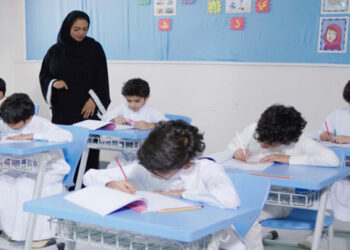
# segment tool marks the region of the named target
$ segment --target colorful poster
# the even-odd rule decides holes
[[[350,9],[349,0],[322,0],[321,5],[321,13],[324,14],[332,14],[341,13],[339,14],[346,13],[350,13]]]
[[[347,37],[348,29],[349,17],[321,17],[320,20],[319,34],[318,45],[318,53],[346,53],[347,47]]]
[[[251,12],[251,0],[226,0],[226,13],[234,13]]]
[[[154,0],[154,16],[172,16],[176,15],[176,0]]]

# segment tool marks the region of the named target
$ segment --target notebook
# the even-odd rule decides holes
[[[118,124],[111,122],[102,121],[98,120],[94,120],[89,119],[76,123],[72,124],[75,126],[78,126],[87,128],[91,130],[101,129],[116,130],[133,129],[134,127],[135,126],[124,124]]]
[[[152,192],[143,191],[139,191],[134,194],[130,194],[113,189],[102,186],[90,186],[75,192],[70,193],[63,198],[75,204],[85,208],[102,216],[109,214],[123,208],[129,208],[139,212],[160,212],[164,210],[176,208],[199,207],[188,202]]]

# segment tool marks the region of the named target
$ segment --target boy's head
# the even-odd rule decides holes
[[[302,133],[302,131],[306,125],[307,122],[302,118],[301,113],[297,111],[294,107],[287,107],[283,105],[272,105],[263,112],[258,122],[256,130],[255,137],[258,141],[262,148],[273,148],[277,147],[281,145],[287,145],[294,142],[297,142]]]
[[[179,120],[177,121],[161,122],[154,128],[140,148],[137,153],[140,164],[150,171],[154,175],[162,178],[167,179],[174,175],[182,168],[187,168],[191,165],[190,161],[201,154],[205,148],[205,144],[203,141],[203,135],[199,133],[197,128]]]
[[[20,129],[26,125],[31,119],[34,114],[34,105],[32,101],[27,94],[21,93],[15,93],[5,99],[5,101],[1,104],[0,109],[0,115],[3,120],[10,128],[15,129]]]
[[[6,93],[6,85],[5,81],[1,78],[0,79],[0,100],[3,99]]]
[[[126,99],[127,100],[129,109],[130,109],[136,112],[141,108],[142,108],[148,99],[150,95],[150,89],[148,83],[142,79],[138,78],[134,78],[127,81],[124,85],[122,89],[122,94]]]
[[[343,93],[343,97],[346,102],[350,104],[350,81],[348,81],[344,88]]]

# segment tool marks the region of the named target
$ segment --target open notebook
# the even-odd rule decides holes
[[[127,207],[139,212],[159,212],[175,208],[182,208],[199,207],[188,202],[151,192],[141,191],[136,192],[134,195],[126,193],[102,186],[90,186],[75,192],[70,193],[64,197],[67,200],[87,209],[104,216],[113,212],[121,208]]]
[[[133,129],[134,127],[133,125],[115,124],[117,123],[103,121],[97,120],[93,120],[89,119],[73,124],[75,126],[85,127],[91,130],[101,129],[100,128],[111,130],[116,130]]]

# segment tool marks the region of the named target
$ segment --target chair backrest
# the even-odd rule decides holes
[[[337,156],[340,162],[339,167],[344,167],[345,155],[345,153],[343,149],[341,148],[333,147],[329,147],[329,149],[333,151]]]
[[[170,120],[180,120],[184,121],[189,124],[191,124],[192,119],[190,117],[179,115],[169,114],[165,114],[166,118],[168,118]]]
[[[258,217],[264,206],[269,193],[270,187],[270,182],[266,179],[258,176],[248,175],[250,174],[245,174],[227,173],[233,183],[239,195],[241,201],[240,208],[244,209],[245,206],[254,207],[258,208],[257,213],[253,215],[248,219],[243,222],[234,225],[237,232],[241,237],[244,237],[252,225]]]
[[[73,180],[76,169],[87,142],[89,135],[89,129],[81,127],[76,126],[64,125],[59,125],[61,128],[69,131],[72,133],[73,139],[72,143],[68,146],[62,149],[63,151],[66,162],[70,165],[70,171],[64,178],[62,183],[64,187],[68,189],[68,188],[73,186],[74,184]]]
[[[34,104],[34,114],[37,115],[38,115],[39,109],[39,105],[38,104]]]

